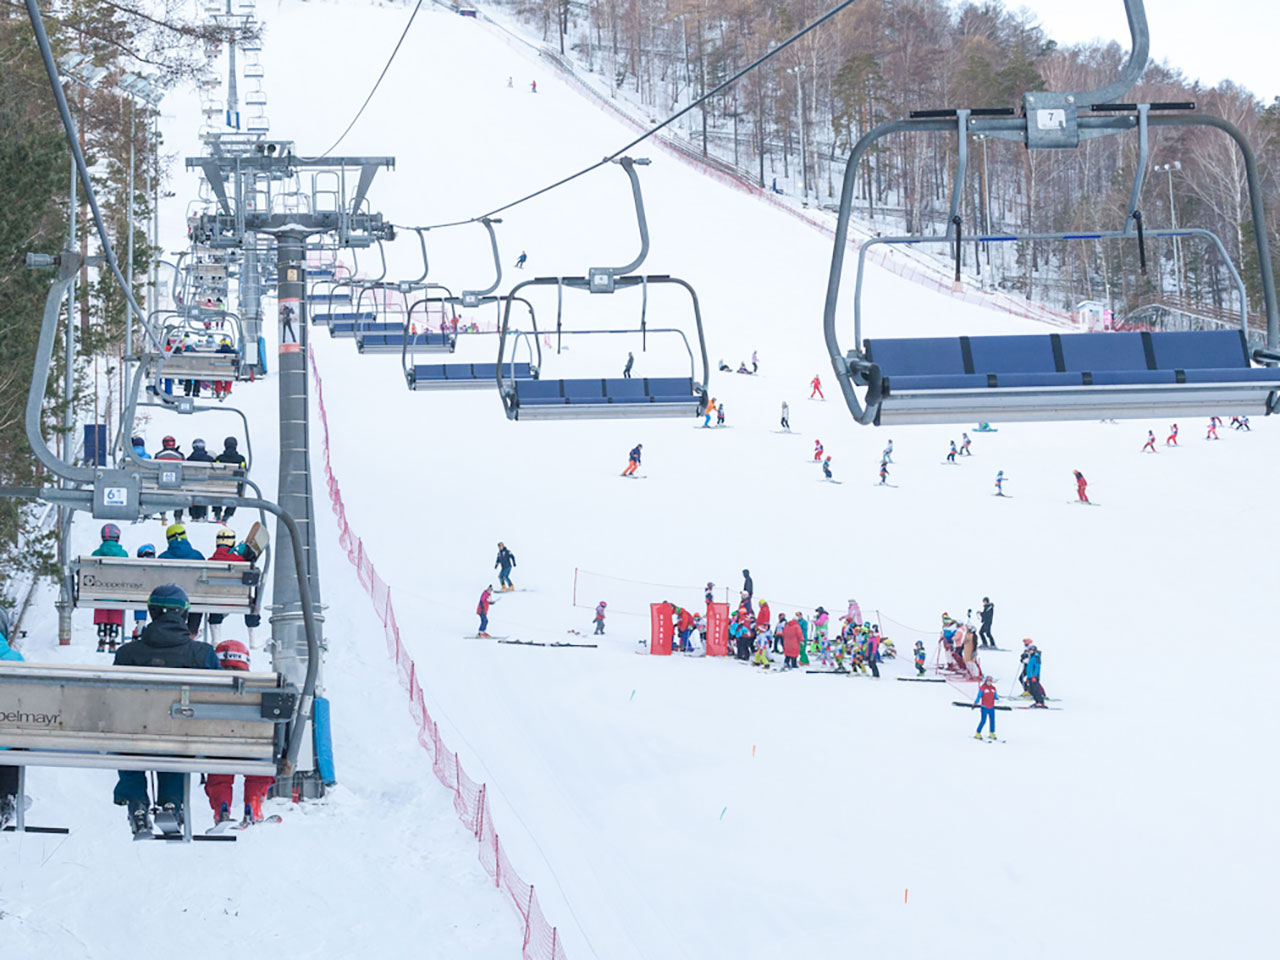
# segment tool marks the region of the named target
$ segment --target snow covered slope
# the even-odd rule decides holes
[[[1203,442],[1199,423],[1183,423],[1183,448],[1139,456],[1148,423],[1011,425],[975,438],[972,461],[941,465],[953,428],[856,429],[838,401],[807,401],[809,377],[829,370],[819,330],[829,246],[819,235],[658,155],[642,173],[654,247],[645,271],[679,273],[699,289],[712,361],[761,355],[760,377],[714,376],[711,391],[728,405],[728,430],[698,430],[691,422],[508,423],[494,393],[409,394],[394,357],[358,357],[351,342],[314,337],[348,516],[387,581],[433,715],[473,777],[485,780],[502,839],[574,958],[931,956],[1260,956],[1269,867],[1280,847],[1269,804],[1278,780],[1257,749],[1279,720],[1274,702],[1209,683],[1252,668],[1265,623],[1259,577],[1278,531],[1261,486],[1277,461],[1273,424]],[[226,850],[133,850],[116,809],[83,799],[109,790],[108,775],[39,772],[40,822],[75,822],[70,841],[18,840],[24,870],[5,872],[0,909],[19,914],[20,945],[105,957],[185,932],[242,948],[303,928],[305,956],[377,950],[387,955],[516,956],[511,926],[417,746],[367,602],[322,514],[322,572],[340,790],[325,807],[285,810],[289,823]],[[653,588],[651,598],[698,606],[705,581],[736,588],[744,566],[775,610],[840,609],[851,596],[882,619],[925,629],[992,596],[1001,646],[1032,636],[1045,651],[1045,685],[1062,711],[1000,713],[1001,745],[972,742],[973,714],[950,705],[971,691],[895,681],[824,676],[759,674],[732,662],[633,656],[648,632],[645,617],[615,614],[599,650],[517,647],[466,638],[500,538],[517,553],[516,585],[493,609],[491,633],[550,643],[590,629],[590,612],[571,605],[575,569],[687,589]],[[627,131],[477,23],[424,8],[388,78],[341,151],[397,155],[397,171],[378,174],[370,204],[399,224],[431,223],[484,211],[594,159],[629,139]],[[285,0],[267,26],[271,117],[304,155],[325,148],[363,100],[408,10]],[[611,167],[501,216],[504,270],[526,249],[529,275],[570,274],[629,260],[637,243],[624,176]],[[1031,332],[1032,324],[958,305],[878,272],[868,286],[868,334]],[[187,886],[166,883],[155,930],[107,929],[92,898],[109,873],[140,891],[177,855],[200,865]],[[639,374],[678,372],[685,361],[635,337],[572,340],[568,354],[545,357],[548,375],[615,375],[633,349]],[[430,233],[433,278],[457,288],[488,285],[487,241],[478,226]],[[566,299],[566,328],[638,318],[639,304]],[[618,582],[579,601],[631,607],[642,590]],[[984,656],[1004,695],[1015,684],[1016,653]],[[822,483],[810,458],[813,440],[822,439],[841,485]],[[688,324],[676,301],[653,294],[648,320]],[[879,451],[895,439],[894,488],[875,488]],[[413,236],[392,248],[393,273],[417,275]],[[1085,472],[1098,508],[1073,507],[1072,468]],[[645,445],[644,481],[617,477],[634,443]],[[274,385],[252,391],[258,423],[271,423]],[[320,51],[352,57],[353,67],[308,67]],[[1010,501],[991,497],[995,470],[1005,470]],[[784,398],[797,436],[775,433]],[[488,341],[456,358],[490,360]],[[904,656],[914,634],[894,634]]]

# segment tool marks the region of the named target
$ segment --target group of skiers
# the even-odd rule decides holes
[[[203,553],[190,544],[183,523],[175,522],[166,529],[166,549],[158,555],[154,544],[144,543],[137,548],[136,557],[142,559],[187,561],[207,559]],[[256,548],[246,542],[238,542],[235,531],[223,526],[215,535],[215,550],[208,559],[214,561],[252,564],[257,558]],[[122,637],[124,624],[124,610],[98,608],[93,611],[98,640],[97,652],[115,653]],[[128,557],[130,553],[120,544],[121,530],[115,523],[106,523],[100,530],[101,543],[90,555],[96,557]],[[244,614],[250,647],[258,646],[254,631],[260,625],[260,615],[256,613]],[[216,644],[221,638],[221,626],[227,614],[209,613],[210,634]],[[133,611],[134,626],[131,639],[137,639],[144,629],[147,619],[147,610]],[[188,613],[188,633],[194,638],[202,625],[203,613]]]
[[[233,355],[237,353],[230,338],[224,335],[219,337],[216,345],[212,335],[206,335],[198,340],[189,334],[170,339],[166,345],[165,352],[171,355],[194,353]],[[232,390],[232,380],[203,381],[194,379],[181,379],[184,396],[200,397],[202,388],[208,388],[219,402],[225,400]],[[165,393],[173,394],[173,378],[165,377],[162,384]]]
[[[1222,418],[1215,415],[1210,417],[1206,430],[1205,440],[1219,440],[1217,429],[1223,424]],[[1231,417],[1230,424],[1233,430],[1251,432],[1248,416],[1241,415]],[[1170,431],[1165,441],[1165,447],[1178,447],[1178,424],[1170,424]],[[1157,453],[1156,444],[1156,438],[1153,431],[1149,429],[1147,438],[1141,452]]]
[[[173,436],[167,435],[162,438],[161,448],[153,456],[147,452],[144,439],[139,436],[131,437],[132,454],[140,460],[175,461],[228,464],[240,471],[247,470],[247,462],[238,449],[238,440],[234,437],[225,437],[223,450],[215,457],[208,452],[205,440],[196,437],[192,442],[192,452],[184,455]],[[235,513],[235,507],[209,506],[192,505],[189,509],[191,521],[206,521],[208,510],[212,509],[214,522],[225,522]],[[183,509],[174,509],[175,522],[182,523]],[[165,523],[165,514],[161,513],[160,520]]]
[[[514,553],[500,540],[497,545],[498,549],[493,568],[499,570],[499,592],[513,591],[515,588],[510,575],[512,569],[517,565]],[[489,638],[488,627],[488,615],[491,607],[496,601],[493,584],[489,584],[482,593],[478,602],[476,612],[479,618],[478,638]]]

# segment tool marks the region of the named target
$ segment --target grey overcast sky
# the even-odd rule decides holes
[[[1166,61],[1192,80],[1198,79],[1210,87],[1227,78],[1252,90],[1266,104],[1280,94],[1280,54],[1275,47],[1280,37],[1280,5],[1271,0],[1145,0],[1151,35],[1151,58],[1156,62]],[[1024,6],[1033,13],[1054,39],[1063,45],[1089,41],[1096,38],[1115,39],[1128,49],[1128,29],[1121,0],[1005,0],[1012,9]]]

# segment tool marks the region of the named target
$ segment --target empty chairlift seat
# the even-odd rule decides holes
[[[401,324],[400,332],[388,333],[369,333],[357,331],[355,336],[358,352],[371,354],[388,353],[402,354],[406,349],[412,353],[453,353],[457,340],[452,334],[424,333],[405,335]]]
[[[1280,397],[1280,368],[1251,367],[1245,338],[1239,330],[1187,332],[1102,333],[866,340],[864,356],[882,376],[882,393],[877,423],[939,423],[978,420],[1047,420],[1276,412]]]
[[[358,322],[367,323],[376,322],[377,318],[374,312],[360,312],[344,311],[334,312],[318,311],[311,314],[311,320],[313,324],[322,325],[330,325],[334,323],[347,323]]]
[[[472,389],[485,389],[496,386],[497,363],[448,363],[444,364],[416,364],[406,370],[406,376],[409,388],[413,390]],[[531,363],[514,363],[514,372],[511,364],[504,364],[504,375],[520,384],[537,383],[537,369]]]
[[[404,334],[404,326],[403,322],[379,322],[375,320],[361,320],[329,322],[330,337],[353,338],[362,333],[387,334]]]
[[[514,403],[515,419],[580,419],[639,418],[697,416],[703,397],[689,377],[681,378],[581,379],[518,381],[514,384]]]

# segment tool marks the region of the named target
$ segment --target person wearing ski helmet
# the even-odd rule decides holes
[[[1026,648],[1027,657],[1024,669],[1025,675],[1025,689],[1035,701],[1033,706],[1037,708],[1046,708],[1045,700],[1046,696],[1040,681],[1041,669],[1041,654],[1036,645],[1030,644]]]
[[[154,456],[155,461],[182,461],[186,458],[178,446],[174,437],[166,434],[162,439],[162,447]],[[174,508],[174,521],[181,524],[183,516],[183,508]]]
[[[147,609],[134,609],[133,613],[134,627],[132,632],[131,639],[137,640],[148,618]],[[156,551],[153,544],[148,543],[140,546],[136,552],[135,556],[140,559],[156,559]]]
[[[1031,696],[1027,683],[1027,663],[1030,657],[1032,642],[1031,638],[1023,638],[1024,649],[1020,657],[1021,667],[1020,673],[1018,678],[1023,690],[1021,697],[1026,698]]]
[[[123,630],[124,617],[123,610],[96,608],[94,612],[94,622],[98,638],[97,652],[115,652]],[[128,557],[127,551],[119,544],[121,533],[119,527],[113,523],[107,523],[100,529],[101,545],[90,555],[96,557]]]
[[[991,740],[996,739],[995,724],[995,706],[998,696],[993,677],[988,675],[984,677],[981,685],[975,697],[974,704],[980,706],[981,712],[980,722],[974,735],[976,739],[982,739],[982,731],[989,721],[990,728],[988,736]]]
[[[192,441],[192,451],[187,458],[187,462],[213,463],[214,459],[207,451],[205,441],[201,438],[197,438]],[[190,517],[192,521],[205,521],[207,517],[208,507],[201,505],[191,505],[190,510]]]
[[[231,819],[230,809],[233,798],[234,774],[209,774],[206,778],[205,789],[214,817],[215,824]],[[245,775],[243,792],[244,802],[243,824],[257,823],[263,821],[262,804],[268,791],[275,781],[274,776],[262,775]],[[249,650],[242,642],[228,639],[221,642],[214,648],[222,670],[249,671],[251,667]]]
[[[234,437],[225,437],[223,451],[215,458],[215,462],[230,464],[239,471],[247,470],[247,463],[244,457],[238,451],[238,440]],[[221,522],[228,522],[234,513],[236,508],[232,506],[220,507],[216,505],[212,507],[214,520]],[[236,496],[243,496],[244,490],[244,484],[237,484]]]
[[[212,646],[194,640],[188,631],[189,599],[184,590],[176,584],[162,584],[152,590],[148,599],[148,611],[152,620],[137,639],[120,646],[113,661],[115,665],[183,669],[221,669],[218,658]],[[119,771],[113,802],[126,807],[136,836],[150,834],[149,805],[146,774],[142,771]],[[181,818],[185,773],[158,772],[157,777],[156,803]]]
[[[159,554],[158,560],[205,560],[203,553],[193,547],[188,540],[185,527],[181,522],[176,522],[166,529],[167,549]],[[203,617],[201,613],[189,612],[188,617],[190,634],[193,638],[198,633]]]
[[[605,632],[605,612],[607,605],[606,601],[601,600],[595,609],[594,622],[595,626],[594,635],[603,635]]]
[[[216,535],[216,549],[209,559],[215,561],[238,563],[248,563],[248,559],[236,550],[237,540],[235,531],[226,527],[221,527]],[[217,645],[221,640],[221,627],[226,615],[221,613],[208,613],[208,621],[212,640]]]

